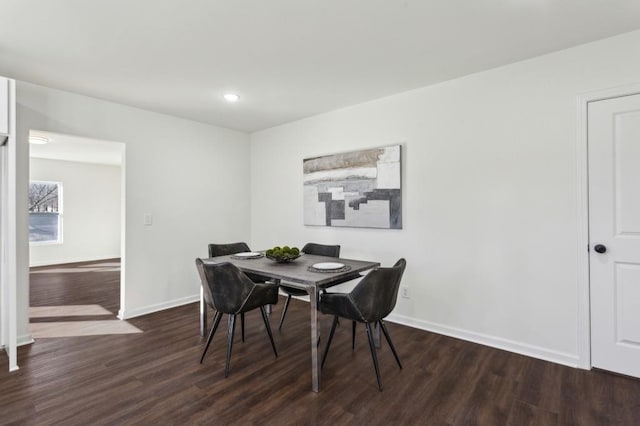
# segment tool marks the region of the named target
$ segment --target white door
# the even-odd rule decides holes
[[[591,348],[592,366],[640,378],[640,94],[592,102],[588,104],[589,201],[591,334]]]

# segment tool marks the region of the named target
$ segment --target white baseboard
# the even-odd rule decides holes
[[[52,260],[32,262],[29,263],[29,267],[36,267],[43,266],[58,265],[72,263],[87,262],[100,261],[110,259],[120,258],[120,254],[109,255],[111,256],[106,255],[100,256],[85,257],[65,259]]]
[[[391,322],[444,335],[455,338],[519,354],[576,368],[581,368],[579,355],[575,354],[566,353],[537,346],[480,333],[413,318],[407,316],[391,313],[385,320]],[[308,297],[298,297],[294,296],[294,298],[304,301],[309,302]]]
[[[34,343],[36,341],[31,337],[32,336],[28,334],[26,335],[18,336],[16,344],[18,345],[16,346],[21,346]],[[9,368],[9,372],[14,372],[19,370],[19,366],[15,364],[15,367],[10,365]],[[7,352],[7,356],[9,356],[7,349],[9,349],[4,345],[0,345],[0,350],[3,351]]]
[[[31,344],[35,342],[33,338],[30,334],[26,334],[17,337],[17,343],[16,341],[17,346],[21,346]]]
[[[190,296],[157,304],[144,306],[139,308],[124,310],[120,309],[118,313],[118,318],[123,319],[128,319],[164,310],[199,301],[200,299],[199,294]]]
[[[566,353],[511,340],[457,328],[396,314],[391,314],[385,319],[388,321],[456,338],[516,353],[523,355],[577,368],[579,367],[579,357],[575,354]]]
[[[9,357],[9,352],[7,347],[3,345],[0,345],[0,351],[4,351]],[[19,366],[16,365],[14,368],[11,364],[8,371],[11,372],[13,372],[19,370]]]
[[[485,334],[457,328],[396,314],[391,314],[385,320],[419,329],[420,329],[503,350],[576,368],[579,368],[579,357],[575,354],[566,353],[528,344]],[[120,311],[118,315],[119,319],[127,319],[199,301],[199,294],[183,298],[130,310]],[[308,301],[308,298],[300,298],[293,296],[297,299]]]

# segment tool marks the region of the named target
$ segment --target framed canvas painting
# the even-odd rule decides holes
[[[362,150],[304,159],[303,164],[304,192],[304,225],[310,225],[341,227],[357,227],[395,229],[402,229],[401,158],[401,144],[385,147]]]

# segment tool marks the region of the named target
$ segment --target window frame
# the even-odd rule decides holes
[[[58,181],[36,180],[29,180],[29,186],[34,183],[39,184],[55,184],[58,189],[58,213],[57,211],[58,219],[58,240],[36,241],[29,241],[30,246],[62,245],[64,241],[63,238],[63,220],[64,206],[63,187],[63,183]],[[32,212],[28,212],[29,216]]]

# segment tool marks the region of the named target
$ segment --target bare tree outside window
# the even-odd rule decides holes
[[[29,189],[29,238],[30,242],[61,242],[62,238],[61,225],[61,184],[56,182],[31,182]]]
[[[29,190],[29,212],[58,212],[58,183],[31,183]]]

